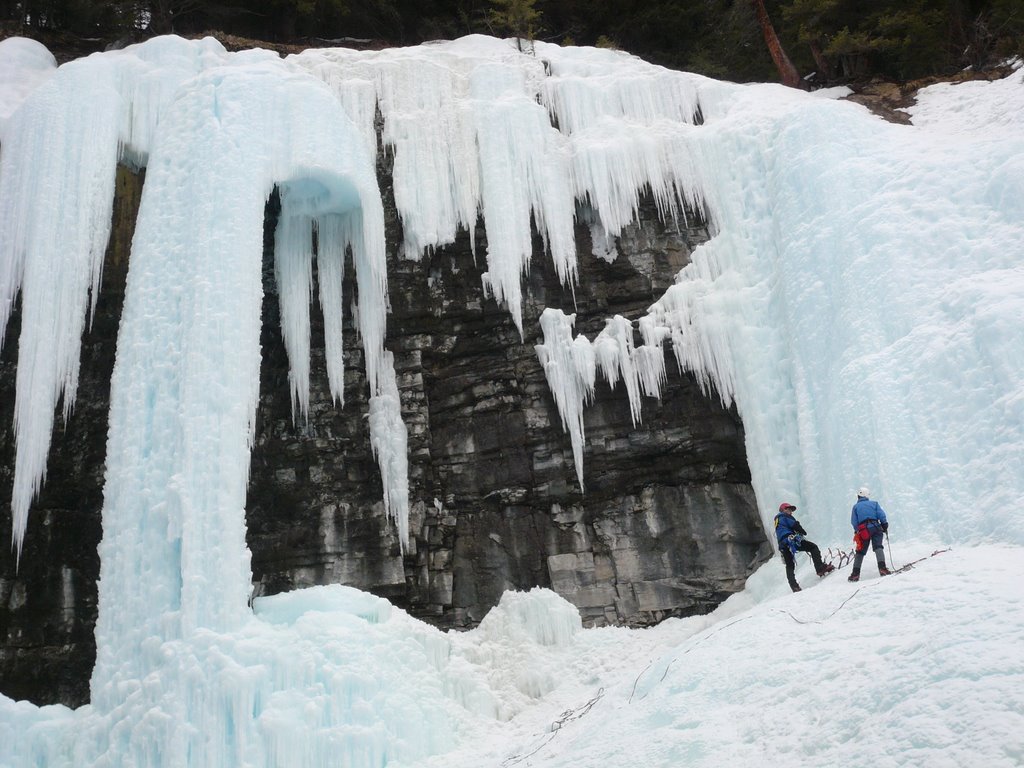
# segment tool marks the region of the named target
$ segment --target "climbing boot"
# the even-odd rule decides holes
[[[825,564],[817,573],[818,577],[823,577],[835,570],[834,566],[830,564]]]
[[[851,572],[850,576],[848,577],[848,581],[851,582],[858,582],[859,580],[859,572],[854,571],[856,572]]]
[[[883,565],[879,565],[879,574],[882,576],[892,575],[892,571]]]

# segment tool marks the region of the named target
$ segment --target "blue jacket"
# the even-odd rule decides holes
[[[778,542],[781,546],[788,537],[792,534],[797,534],[801,536],[806,536],[805,530],[792,514],[780,513],[775,516],[775,530]]]
[[[867,523],[868,530],[872,532],[881,530],[881,524],[887,524],[886,514],[877,502],[866,498],[860,497],[852,509],[851,518],[851,524],[855,532],[862,523]]]

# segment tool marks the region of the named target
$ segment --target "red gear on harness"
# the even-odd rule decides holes
[[[877,525],[877,520],[869,520],[860,524],[856,530],[853,538],[857,552],[863,551],[871,540],[873,535],[871,530],[869,530],[869,526],[873,525]]]

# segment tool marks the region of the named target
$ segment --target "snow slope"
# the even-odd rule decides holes
[[[710,616],[667,621],[652,630],[600,629],[583,631],[557,661],[561,682],[557,690],[509,723],[483,725],[460,749],[419,765],[440,767],[507,766],[760,766],[777,764],[868,765],[879,768],[1017,766],[1024,760],[1024,661],[1018,646],[1024,622],[1024,593],[1018,584],[1024,561],[1022,548],[987,546],[941,552],[931,558],[929,550],[911,549],[904,556],[928,558],[894,577],[868,576],[856,585],[845,581],[846,569],[816,585],[806,557],[802,592],[791,595],[782,576],[782,561],[766,565],[743,594],[734,596]],[[528,663],[540,669],[552,662],[546,656]]]

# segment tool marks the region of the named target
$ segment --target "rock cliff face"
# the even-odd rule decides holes
[[[393,526],[384,516],[380,476],[369,446],[366,391],[360,344],[352,328],[347,329],[345,405],[335,408],[326,387],[319,310],[313,307],[313,388],[308,419],[293,418],[269,253],[277,207],[268,204],[261,391],[247,511],[255,596],[316,584],[338,582],[369,590],[439,627],[475,626],[505,590],[550,587],[578,606],[586,624],[649,624],[668,617],[705,612],[742,587],[749,573],[771,555],[749,483],[741,424],[735,412],[702,395],[694,379],[670,367],[663,401],[645,400],[642,424],[633,425],[625,392],[599,384],[595,403],[586,411],[585,494],[578,487],[571,449],[533,346],[542,340],[536,318],[546,306],[577,313],[576,331],[592,338],[614,313],[636,318],[661,293],[707,232],[699,221],[667,229],[648,206],[611,254],[593,255],[589,227],[579,225],[580,282],[573,293],[559,284],[538,240],[525,288],[523,339],[504,310],[483,294],[480,277],[487,243],[480,228],[475,259],[466,233],[453,245],[412,261],[389,255],[391,309],[386,346],[393,351],[409,445],[411,515],[409,548],[403,553]],[[20,568],[6,547],[0,555],[0,692],[15,698],[76,706],[86,702],[93,658],[103,467],[109,387],[132,228],[142,179],[122,171],[98,315],[85,340],[78,403],[68,425],[55,430],[46,485],[31,513]],[[14,451],[12,426],[18,330],[15,316],[0,363],[0,498],[10,498]],[[401,243],[400,223],[385,189],[389,248]],[[11,513],[5,504],[0,527],[9,531]],[[346,302],[355,295],[349,274]]]

